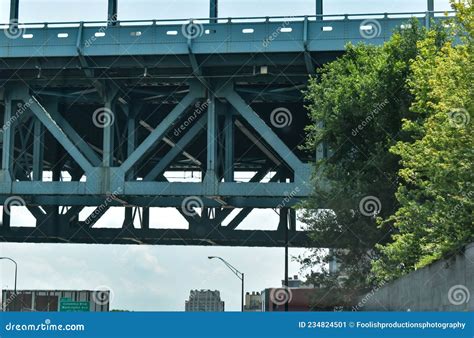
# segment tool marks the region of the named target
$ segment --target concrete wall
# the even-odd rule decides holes
[[[465,251],[451,258],[438,261],[424,268],[411,273],[395,281],[380,287],[360,298],[358,306],[354,307],[354,311],[474,311],[474,242],[465,247]]]

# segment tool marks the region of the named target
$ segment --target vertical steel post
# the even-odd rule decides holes
[[[242,283],[241,298],[241,312],[244,312],[244,299],[245,295],[244,290],[244,273],[242,273],[241,276]]]
[[[2,228],[5,230],[10,228],[10,214],[6,212],[6,208],[3,208],[2,217]]]
[[[34,128],[33,159],[33,169],[32,167],[33,175],[33,181],[42,181],[43,173],[43,168],[44,146],[44,129],[42,124],[40,120],[35,119],[34,124]]]
[[[132,105],[131,110],[128,105],[122,107],[124,111],[127,116],[127,157],[132,154],[136,147],[136,106]],[[123,225],[124,229],[126,227],[133,228],[133,207],[125,207],[125,216]],[[131,180],[135,179],[135,171],[132,167],[126,175],[126,180]]]
[[[126,110],[127,118],[127,157],[132,154],[136,147],[136,139],[137,141],[136,132],[136,108],[132,106],[131,110],[128,106],[123,110]],[[127,179],[134,179],[135,175],[134,168],[131,168],[127,175]]]
[[[290,208],[289,211],[289,230],[292,231],[296,231],[296,210],[292,208]]]
[[[116,25],[116,23],[118,15],[118,0],[108,0],[108,11],[107,24],[110,26]]]
[[[144,229],[149,229],[149,220],[150,212],[149,207],[143,207],[142,212],[143,210],[142,217],[142,221],[141,228]]]
[[[102,115],[103,140],[103,159],[102,163],[103,167],[109,167],[113,166],[114,158],[114,135],[115,127],[114,125],[115,121],[114,103],[115,101],[113,95],[107,95],[104,109],[96,116],[98,120],[100,113],[104,114]]]
[[[4,182],[12,180],[11,173],[12,166],[14,153],[14,141],[15,119],[18,118],[17,114],[12,114],[13,110],[13,101],[10,97],[10,93],[6,93],[5,97],[5,101],[4,118],[3,130],[2,161],[2,174],[1,180]]]
[[[434,10],[434,0],[428,0],[427,3],[427,9],[429,12],[433,12]]]
[[[224,126],[224,143],[225,147],[224,158],[224,178],[225,182],[234,182],[234,118],[231,109],[227,109],[225,117]]]
[[[61,146],[60,143],[55,140],[52,145],[48,147],[48,149],[52,155],[53,159],[51,164],[52,166],[52,181],[57,182],[61,182],[61,173],[66,159],[63,157],[60,158],[60,150]],[[48,217],[49,223],[53,225],[57,231],[59,230],[60,220],[59,222],[60,213],[60,209],[58,205],[53,205],[48,208]],[[50,97],[44,104],[44,109],[48,112],[53,116],[59,115],[59,103],[58,98],[54,97]],[[38,227],[41,221],[37,218],[37,225]]]
[[[10,23],[18,22],[19,16],[19,0],[10,0]]]
[[[207,132],[207,152],[206,171],[204,179],[204,182],[206,193],[211,194],[216,192],[218,182],[217,178],[218,166],[218,151],[217,128],[218,121],[216,109],[216,99],[214,95],[209,91],[208,115]]]
[[[218,20],[213,18],[218,18],[218,0],[210,0],[210,12],[209,17],[213,19],[214,19],[215,20],[210,20],[210,23],[216,23],[217,21]]]
[[[323,0],[316,0],[316,20],[322,20],[323,10]]]
[[[15,270],[14,271],[14,292],[16,296],[17,290],[17,275],[18,266],[16,261],[9,257],[0,257],[0,260],[8,260],[14,263]]]
[[[431,25],[431,21],[434,17],[434,0],[427,0],[427,13],[425,18],[425,22],[426,28],[428,28],[429,29]]]
[[[285,285],[288,289],[289,284],[288,279],[289,272],[288,274],[289,267],[288,256],[289,256],[288,239],[288,226],[286,223],[285,229]],[[288,312],[289,310],[289,297],[286,297],[285,308],[285,312]],[[284,214],[285,218],[287,217],[286,213]],[[286,218],[285,221],[286,222]]]
[[[280,215],[279,229],[285,228],[283,230],[285,234],[285,247],[284,268],[284,287],[288,288],[288,267],[289,269],[288,262],[288,242],[289,238],[288,233],[288,208],[281,208],[279,217]],[[289,308],[289,297],[286,297],[285,306],[285,312],[287,312]]]

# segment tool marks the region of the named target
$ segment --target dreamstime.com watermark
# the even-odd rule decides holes
[[[85,324],[53,324],[50,319],[44,319],[46,320],[42,323],[31,324],[15,323],[10,322],[5,325],[5,331],[11,332],[20,331],[34,331],[38,332],[39,331],[43,332],[47,331],[51,332],[52,331],[85,331]]]
[[[273,110],[270,115],[270,121],[273,126],[277,128],[281,128],[288,127],[292,124],[292,114],[290,110],[284,107],[278,107]]]
[[[362,21],[359,28],[359,32],[362,37],[366,39],[371,39],[379,37],[382,31],[382,29],[381,25],[379,21],[374,19],[368,19],[363,21]]]
[[[286,30],[290,25],[291,24],[290,19],[294,18],[294,16],[290,16],[285,18],[285,22],[284,20],[271,34],[269,34],[262,42],[263,47],[265,48],[269,47],[272,42],[282,33],[286,31]]]
[[[293,295],[291,289],[287,287],[281,287],[279,288],[275,288],[271,290],[270,295],[270,299],[274,305],[283,305],[292,301]]]
[[[372,111],[367,115],[365,119],[356,126],[356,128],[352,129],[351,135],[355,137],[375,118],[375,116],[379,114],[382,110],[389,102],[386,98],[384,101],[376,105]]]
[[[84,47],[88,48],[89,47],[99,38],[105,35],[105,31],[106,32],[108,28],[113,22],[117,21],[117,14],[115,14],[115,15],[108,19],[107,21],[107,25],[105,26],[100,27],[98,31],[93,35],[84,41]]]
[[[450,288],[448,292],[448,299],[451,304],[457,306],[461,305],[466,304],[469,302],[470,298],[470,292],[468,288],[464,285],[455,285]]]
[[[189,196],[185,198],[184,198],[181,204],[181,209],[184,214],[191,217],[197,215],[197,213],[194,208],[198,208],[202,209],[204,206],[203,200],[200,197],[196,196]]]
[[[113,125],[115,121],[115,115],[111,109],[104,107],[100,107],[93,112],[92,119],[94,125],[99,128],[105,128]]]
[[[373,299],[374,294],[387,283],[384,279],[383,281],[382,281],[378,284],[368,293],[354,306],[352,307],[352,311],[358,311],[364,307],[370,300],[372,297]]]
[[[118,195],[122,192],[122,188],[118,187],[115,191],[108,195],[104,202],[97,207],[92,214],[88,216],[89,217],[85,220],[85,224],[89,225],[98,217],[104,212],[113,201],[117,199],[117,195]]]
[[[295,198],[300,191],[300,189],[297,185],[291,192],[285,192],[285,196],[281,203],[275,208],[279,209],[284,208],[288,205],[291,200]]]
[[[183,132],[197,119],[198,119],[201,114],[206,111],[210,103],[209,99],[206,100],[206,101],[201,104],[200,103],[196,103],[195,108],[192,114],[179,126],[174,129],[173,133],[175,137],[177,137]]]
[[[92,299],[94,303],[100,306],[107,305],[105,304],[110,304],[114,298],[114,293],[112,289],[108,286],[104,285],[102,285],[95,288],[92,294]]]
[[[11,215],[12,207],[24,207],[26,204],[25,200],[22,197],[14,195],[9,197],[5,200],[3,205],[4,209],[4,211],[7,215]]]
[[[365,196],[360,200],[359,205],[359,210],[362,215],[369,217],[374,217],[379,214],[382,208],[382,205],[380,199],[374,196]]]
[[[452,126],[458,128],[465,128],[470,122],[471,117],[469,113],[466,109],[462,108],[453,108],[448,112],[449,122]]]
[[[448,214],[448,217],[453,218],[464,208],[466,208],[465,204],[461,202],[459,203],[457,203]],[[469,192],[465,192],[461,193],[462,196],[468,199],[473,199],[474,197],[474,191],[467,191]]]
[[[194,39],[199,37],[203,35],[205,31],[203,25],[200,23],[198,23],[193,20],[192,20],[188,23],[186,23],[182,25],[181,29],[183,36],[187,38],[188,39]]]
[[[1,305],[0,303],[0,311],[4,311],[9,308],[8,307],[10,304],[14,302],[18,295],[18,293],[12,292],[6,300],[5,299]]]
[[[30,107],[33,103],[33,100],[30,98],[27,102],[23,103],[19,103],[17,104],[17,108],[14,115],[11,116],[10,119],[3,124],[2,129],[0,129],[0,133],[4,132],[12,126]]]
[[[4,31],[5,36],[10,39],[16,39],[22,36],[26,32],[26,28],[24,27],[20,27],[18,21],[19,20],[14,19],[9,21],[8,27],[5,28]]]

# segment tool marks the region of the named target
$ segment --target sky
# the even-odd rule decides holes
[[[284,273],[284,248],[256,248],[168,246],[96,245],[60,244],[28,244],[0,243],[0,256],[9,256],[15,259],[19,264],[18,289],[93,289],[107,287],[112,291],[111,308],[116,309],[151,311],[183,311],[185,302],[191,289],[205,289],[220,290],[227,311],[240,311],[240,281],[219,261],[206,259],[210,256],[221,256],[245,274],[246,291],[261,291],[266,288],[280,286]],[[106,20],[107,0],[20,0],[20,21],[25,22]],[[208,16],[208,0],[119,0],[119,20],[179,18],[199,18]],[[315,13],[315,0],[220,0],[219,17],[311,15]],[[426,0],[327,0],[324,6],[324,14],[343,14],[426,11]],[[244,221],[243,228],[260,228],[275,229],[279,219],[273,210],[256,210]],[[151,225],[163,227],[185,227],[185,222],[174,209],[163,209],[151,213]],[[0,288],[13,288],[13,265],[7,261],[0,261]],[[22,208],[12,208],[12,225],[32,226],[33,218]],[[117,226],[117,211],[113,210],[108,212],[98,226]],[[9,0],[0,0],[0,22],[8,22]],[[449,9],[448,0],[435,0],[435,10],[443,11]],[[292,259],[289,269],[290,276],[301,273],[298,263]],[[304,253],[305,249],[290,249],[290,256]]]

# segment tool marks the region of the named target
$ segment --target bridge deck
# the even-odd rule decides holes
[[[10,38],[6,35],[0,35],[0,58],[40,57],[72,57],[80,53],[87,56],[166,55],[188,55],[191,47],[194,54],[267,53],[276,53],[338,51],[343,51],[346,44],[350,42],[354,44],[361,42],[367,43],[380,44],[389,39],[394,29],[405,24],[409,17],[416,17],[424,26],[431,15],[420,13],[333,15],[296,17],[240,18],[218,19],[214,24],[211,19],[179,20],[117,21],[112,26],[106,22],[64,23],[36,23],[19,25],[20,35],[16,38]],[[442,19],[445,13],[433,13],[436,20]],[[8,25],[4,24],[0,28],[8,29]],[[369,29],[373,24],[374,32]]]

